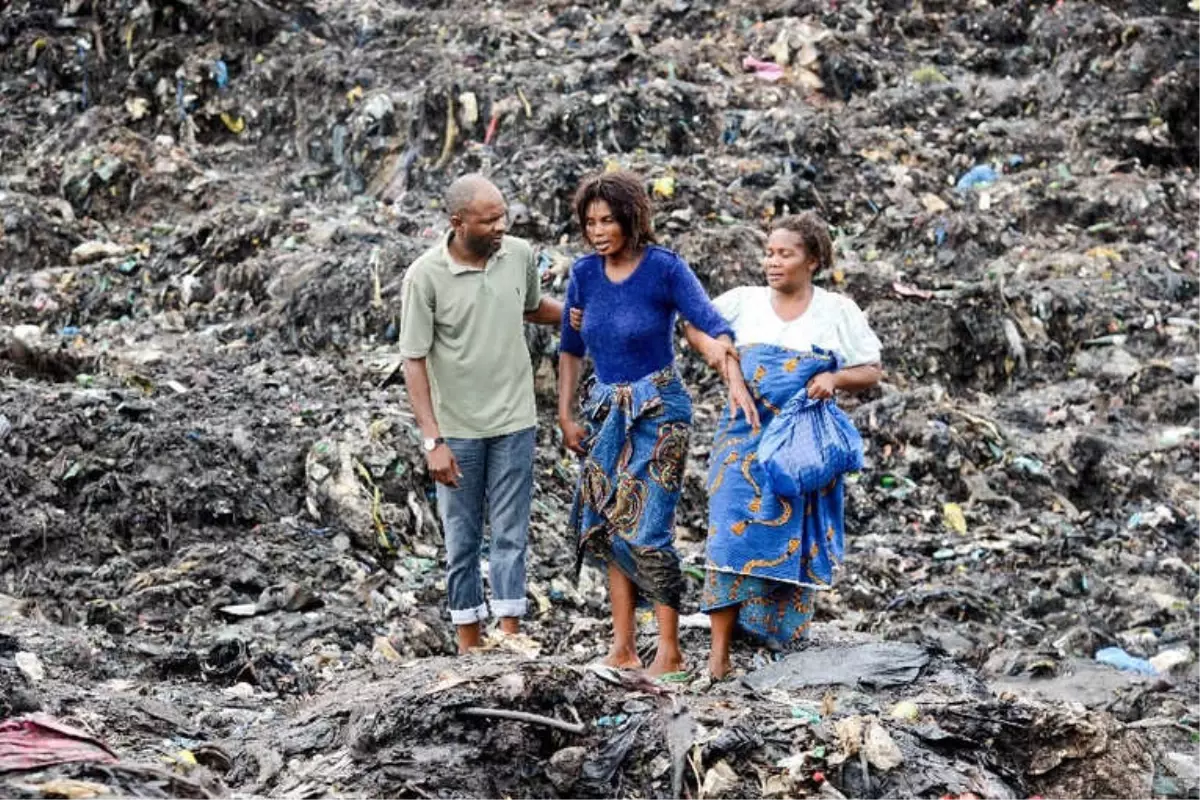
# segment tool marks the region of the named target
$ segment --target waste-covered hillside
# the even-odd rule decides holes
[[[851,0],[416,3],[258,0],[15,0],[0,12],[0,787],[19,797],[301,795],[471,796],[1200,797],[1197,544],[1200,59],[1198,8],[1183,2],[855,2]],[[687,257],[711,293],[759,282],[763,233],[773,216],[813,208],[833,227],[838,260],[821,285],[855,298],[884,342],[885,385],[845,404],[866,439],[866,466],[847,491],[848,562],[835,591],[821,596],[814,643],[786,659],[743,645],[733,654],[748,676],[733,684],[664,688],[593,667],[610,635],[602,579],[587,571],[577,583],[565,519],[574,473],[553,427],[554,334],[529,329],[542,399],[527,638],[457,661],[444,605],[441,536],[395,349],[403,270],[445,226],[440,194],[457,174],[483,170],[506,192],[513,231],[538,245],[547,291],[562,293],[569,263],[585,251],[568,203],[580,176],[613,165],[639,171],[653,192],[658,238]],[[690,574],[702,575],[707,441],[723,400],[713,377],[689,354],[680,361],[697,400],[698,425],[677,532]],[[708,640],[698,616],[685,618],[684,646],[698,671]],[[524,711],[538,720],[501,719],[478,711]]]

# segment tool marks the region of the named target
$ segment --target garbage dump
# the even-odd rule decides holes
[[[1180,0],[879,4],[850,0],[485,3],[263,2],[259,0],[15,0],[0,11],[0,791],[11,797],[314,795],[625,797],[1200,797],[1197,519],[1200,74],[1197,5]],[[714,684],[701,676],[709,636],[698,608],[706,527],[705,456],[724,398],[716,377],[691,353],[679,357],[698,418],[676,532],[688,582],[682,640],[693,678],[668,686],[597,666],[609,638],[603,575],[576,574],[566,521],[576,469],[553,425],[556,336],[529,328],[541,410],[529,571],[530,622],[519,637],[490,636],[485,651],[455,660],[438,519],[396,348],[403,271],[444,229],[443,189],[460,173],[485,171],[507,196],[512,231],[535,244],[546,291],[560,295],[582,244],[569,198],[584,173],[618,167],[637,171],[652,191],[658,239],[687,258],[711,294],[761,281],[761,246],[771,218],[811,208],[832,225],[837,260],[817,281],[859,303],[884,343],[882,388],[843,404],[865,439],[864,469],[847,481],[847,560],[835,590],[819,594],[813,639],[795,653],[734,646],[739,678]],[[638,642],[654,647],[649,614]]]

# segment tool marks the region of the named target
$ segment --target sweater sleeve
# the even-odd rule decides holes
[[[560,337],[560,352],[567,353],[582,358],[586,353],[586,347],[580,332],[575,330],[570,323],[570,311],[574,308],[582,308],[582,301],[580,295],[580,271],[577,263],[571,271],[566,293],[566,300],[563,306]]]
[[[713,338],[724,335],[734,338],[734,331],[710,300],[692,269],[681,257],[673,256],[668,274],[669,290],[676,310],[691,324]]]

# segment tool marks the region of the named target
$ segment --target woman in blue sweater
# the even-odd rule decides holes
[[[613,614],[614,640],[606,664],[621,668],[641,668],[636,648],[635,606],[639,591],[654,603],[659,633],[657,654],[649,672],[655,676],[682,670],[683,661],[678,642],[678,613],[684,580],[673,543],[675,510],[681,491],[692,420],[691,399],[674,367],[674,328],[678,315],[711,337],[704,346],[722,351],[702,354],[709,363],[723,363],[725,351],[732,351],[732,332],[685,261],[671,251],[653,244],[650,202],[640,178],[627,172],[611,172],[585,178],[575,196],[575,209],[586,239],[596,252],[574,263],[564,309],[559,370],[559,420],[566,446],[584,458],[572,510],[572,524],[578,535],[578,559],[589,556],[607,565]],[[582,423],[576,421],[574,410],[584,354],[592,355],[597,381],[583,404]],[[743,391],[730,399],[739,409],[753,409],[753,400]],[[587,308],[579,332],[570,325],[570,310]]]

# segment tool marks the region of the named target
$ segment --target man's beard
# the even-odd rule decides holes
[[[500,242],[492,239],[491,237],[464,237],[464,243],[469,251],[477,256],[484,257],[489,257],[495,253],[499,248]]]

